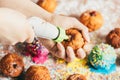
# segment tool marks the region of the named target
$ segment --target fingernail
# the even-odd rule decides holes
[[[86,57],[86,54],[83,49],[79,49],[77,52],[78,58],[83,59]]]

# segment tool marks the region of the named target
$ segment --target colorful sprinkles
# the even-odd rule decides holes
[[[23,49],[22,54],[26,56],[30,56],[33,62],[37,64],[41,64],[39,63],[43,64],[48,58],[48,55],[49,51],[41,44],[37,38],[36,37],[32,43],[23,43],[18,45],[18,48],[22,48]]]
[[[114,48],[107,44],[102,43],[94,47],[90,53],[90,55],[88,57],[88,63],[91,69],[91,71],[96,72],[103,73],[104,74],[108,74],[112,72],[113,70],[114,72],[116,68],[116,64],[115,64],[117,56],[115,52]]]
[[[65,16],[74,15],[79,15],[86,10],[93,9],[97,10],[101,12],[104,18],[105,22],[102,28],[97,31],[90,33],[91,43],[93,46],[102,42],[105,42],[105,37],[109,31],[116,27],[119,27],[120,25],[120,1],[118,0],[108,0],[110,1],[102,0],[57,0],[58,2],[58,7],[56,9],[55,13],[58,14],[67,15]],[[49,56],[47,60],[42,64],[36,64],[37,65],[44,65],[49,69],[52,79],[53,80],[66,80],[66,78],[70,75],[77,72],[75,72],[76,70],[74,69],[80,70],[78,72],[86,76],[87,78],[87,80],[120,80],[120,66],[117,66],[117,67],[116,71],[110,74],[105,74],[107,75],[91,72],[89,67],[87,69],[85,64],[85,68],[80,66],[75,67],[73,70],[71,70],[71,65],[70,67],[68,63],[68,66],[64,61],[60,61],[60,64],[58,59],[58,61],[55,61],[53,57]],[[24,56],[24,60],[26,65],[25,68],[26,69],[31,65],[35,64],[31,59],[31,56]],[[0,80],[15,80],[8,77],[3,76],[5,75],[0,74]],[[2,48],[4,47],[1,44],[0,46],[0,58],[2,58],[5,54]],[[78,66],[78,61],[77,63],[70,63],[70,65],[72,64],[76,66],[77,64]],[[120,49],[119,49],[117,50],[116,50],[119,55],[120,53]],[[15,50],[11,49],[9,50],[15,52],[13,51]],[[31,0],[34,1],[38,1],[36,0]],[[79,64],[82,64],[81,61]],[[90,50],[88,49],[87,49],[88,51]],[[67,3],[67,7],[66,5]],[[67,65],[67,67],[65,66]]]

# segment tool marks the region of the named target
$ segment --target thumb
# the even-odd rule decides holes
[[[31,26],[27,24],[27,31],[26,32],[28,33],[26,33],[28,36],[27,40],[26,41],[26,42],[31,43],[33,42],[35,35],[33,30]]]
[[[77,26],[74,28],[78,28],[77,29],[82,31],[82,34],[84,38],[87,42],[90,42],[89,32],[87,27],[82,24],[83,23],[78,22],[75,26]]]

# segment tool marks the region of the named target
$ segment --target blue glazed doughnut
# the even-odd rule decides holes
[[[91,66],[92,70],[91,68],[92,72],[94,67],[94,71],[95,70],[102,73],[108,73],[112,71],[110,71],[113,67],[114,64],[115,66],[116,58],[117,58],[114,48],[107,44],[102,43],[100,44],[95,46],[90,53],[90,55],[88,57],[88,61]]]

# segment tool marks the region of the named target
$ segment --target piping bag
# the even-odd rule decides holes
[[[56,42],[62,42],[64,40],[68,39],[68,36],[66,34],[64,29],[60,27],[57,27],[45,21],[44,20],[37,17],[32,17],[28,19],[29,24],[31,25],[34,31],[36,36],[39,37],[49,39],[51,39]]]
[[[31,56],[33,62],[38,63],[36,64],[40,63],[44,63],[48,58],[48,53],[49,53],[48,49],[47,49],[43,46],[41,45],[43,44],[38,44],[40,43],[36,41],[39,39],[35,38],[38,37],[52,40],[56,42],[61,42],[66,39],[68,39],[68,37],[65,32],[65,30],[60,27],[57,27],[37,17],[32,17],[28,19],[28,21],[31,26],[32,27],[35,34],[35,37],[34,41],[30,44],[29,43],[27,44],[26,42],[25,46],[26,52],[24,54],[27,56]],[[19,45],[22,45],[20,44],[19,44],[18,47],[23,47]],[[55,42],[54,44],[56,44]]]

